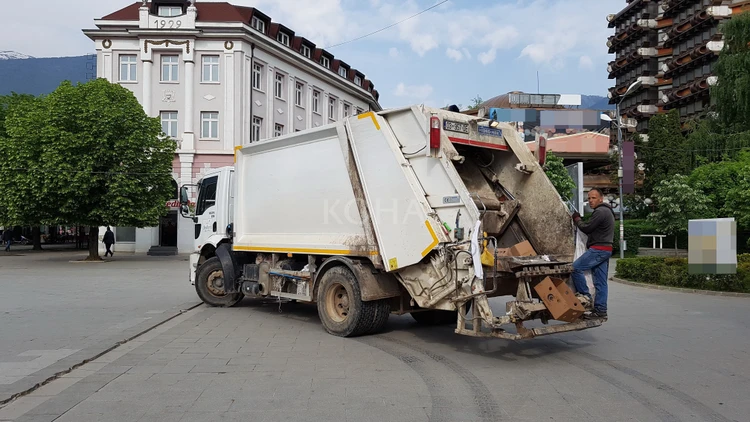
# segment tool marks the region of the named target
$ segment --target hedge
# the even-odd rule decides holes
[[[616,266],[616,276],[630,281],[693,289],[750,293],[750,254],[738,255],[738,266],[736,274],[728,275],[692,275],[688,273],[687,259],[681,258],[647,257],[627,258],[618,260]]]

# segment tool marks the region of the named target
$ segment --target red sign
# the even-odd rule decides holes
[[[180,204],[179,200],[172,200],[166,202],[166,206],[170,208],[180,208]],[[189,206],[195,206],[195,202],[189,202]]]

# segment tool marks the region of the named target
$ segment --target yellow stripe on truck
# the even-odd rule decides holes
[[[235,146],[234,151],[234,163],[236,163],[237,159],[237,153],[241,148],[242,150],[242,146]]]
[[[439,240],[436,235],[428,219],[427,221],[426,219],[425,224],[430,234],[433,240],[433,241],[422,253],[422,257],[425,257],[429,252],[433,250],[433,248],[439,244]]]
[[[330,255],[359,255],[360,253],[350,250],[317,249],[293,248],[266,247],[262,246],[244,246],[234,245],[233,250],[237,251],[260,252],[294,253],[305,254]],[[369,255],[378,255],[378,251],[370,251]]]
[[[377,130],[380,130],[380,126],[374,113],[372,112],[369,112],[358,115],[358,119],[371,118]]]

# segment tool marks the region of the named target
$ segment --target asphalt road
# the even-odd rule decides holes
[[[519,342],[457,336],[449,326],[427,328],[416,325],[409,316],[391,317],[385,334],[351,339],[332,337],[321,329],[315,306],[244,300],[238,307],[225,310],[200,306],[1,409],[0,420],[74,422],[97,421],[329,421],[334,420],[371,421],[750,421],[750,359],[749,299],[661,291],[610,283],[610,320],[600,328]],[[111,277],[128,279],[133,271],[124,268]],[[183,278],[166,268],[160,280]],[[493,304],[497,311],[504,309],[500,300]],[[152,302],[140,309],[156,309]]]

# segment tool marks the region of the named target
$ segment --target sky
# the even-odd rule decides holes
[[[375,35],[328,49],[337,57],[361,71],[374,82],[382,106],[391,107],[421,103],[440,107],[450,104],[469,105],[476,96],[486,99],[514,90],[532,93],[606,95],[611,84],[605,67],[614,58],[607,53],[606,40],[614,31],[607,27],[606,15],[620,11],[626,4],[625,0],[450,0],[424,13]],[[128,0],[35,0],[20,2],[5,1],[0,14],[0,50],[10,50],[37,57],[76,56],[93,52],[95,46],[80,30],[95,27],[92,21],[133,3]],[[407,18],[438,3],[443,0],[230,0],[232,4],[256,7],[271,17],[322,47],[343,43],[378,30]]]

